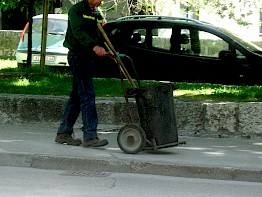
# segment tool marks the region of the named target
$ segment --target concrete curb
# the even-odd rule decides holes
[[[167,176],[194,178],[212,179],[221,180],[243,181],[254,182],[262,182],[262,173],[260,170],[248,169],[243,169],[231,167],[216,167],[184,165],[174,164],[158,163],[146,162],[142,161],[124,160],[112,158],[99,159],[95,158],[73,158],[43,155],[14,154],[12,153],[3,153],[5,154],[0,154],[2,159],[0,165],[2,166],[6,165],[10,166],[23,167],[28,167],[44,169],[64,170],[75,171],[92,171],[97,172],[132,173],[147,174]]]

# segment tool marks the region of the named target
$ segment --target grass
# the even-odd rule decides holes
[[[43,95],[69,95],[71,90],[71,85],[72,77],[70,73],[55,69],[46,68],[45,73],[41,75],[39,66],[34,66],[30,68],[19,70],[17,67],[16,61],[12,60],[0,60],[0,93],[20,94]],[[236,86],[193,83],[172,83],[180,88],[174,91],[174,97],[187,100],[195,100],[211,102],[262,102],[262,86]],[[123,97],[124,95],[122,84],[120,79],[116,79],[94,78],[94,84],[96,91],[96,95],[99,97]],[[161,84],[161,82],[153,81],[141,81],[141,87]],[[126,88],[131,88],[130,84],[125,79],[124,83]]]

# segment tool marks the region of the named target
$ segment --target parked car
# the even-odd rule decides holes
[[[66,14],[48,14],[47,40],[46,43],[46,60],[45,62],[47,66],[68,66],[67,57],[68,49],[63,46],[63,42],[65,38],[65,34],[67,29],[68,15]],[[43,15],[41,14],[33,17],[32,32],[32,65],[39,65],[40,63],[41,48],[42,30],[42,23]],[[27,61],[28,36],[28,35],[28,22],[22,32],[21,36],[16,52],[16,58],[18,66],[24,65]]]
[[[150,15],[135,15],[119,18],[108,22],[103,25],[103,28],[114,47],[120,53],[125,54],[125,57],[121,57],[128,71],[132,78],[142,80],[151,80],[181,82],[194,82],[228,84],[246,84],[251,85],[258,84],[262,85],[262,49],[256,45],[243,39],[223,28],[197,20],[188,18]],[[48,14],[48,24],[46,52],[46,65],[51,66],[68,66],[67,57],[68,49],[63,46],[68,18],[67,14]],[[120,78],[120,72],[116,62],[107,57],[97,59],[94,73],[95,77]],[[32,55],[32,64],[40,64],[42,20],[42,15],[33,16]],[[27,24],[24,29],[16,52],[16,58],[18,66],[27,62]]]
[[[118,18],[103,25],[103,28],[114,47],[119,53],[125,54],[127,58],[122,59],[133,79],[144,79],[183,82],[196,82],[226,84],[240,84],[244,83],[249,85],[262,84],[262,49],[253,43],[244,40],[223,28],[193,19],[167,16],[143,15],[137,15]],[[96,75],[102,77],[119,77],[118,67],[113,65],[106,66],[100,61],[97,66],[97,71]],[[105,64],[111,61],[104,61]],[[132,61],[135,68],[132,68]],[[137,72],[136,76],[134,69]],[[98,69],[100,65],[101,69]]]

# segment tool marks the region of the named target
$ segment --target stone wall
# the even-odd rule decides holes
[[[218,137],[239,136],[249,138],[253,136],[262,136],[262,102],[245,102],[241,103],[227,102],[214,103],[196,102],[188,102],[179,100],[175,100],[175,104],[177,120],[177,125],[181,133],[192,136],[207,136]]]
[[[15,52],[19,42],[22,30],[13,31],[15,30],[0,30],[0,58],[3,59],[15,59]]]
[[[176,123],[179,135],[190,136],[213,137],[238,137],[247,138],[262,137],[262,102],[233,103],[229,102],[212,103],[189,101],[185,101],[175,98],[174,103],[176,119]],[[66,96],[29,95],[0,94],[0,124],[21,123],[42,123],[59,125],[63,111],[68,97]],[[99,121],[100,124],[116,125],[123,125],[130,122],[129,113],[127,109],[127,105],[124,98],[119,97],[115,98],[97,98],[97,106]],[[132,118],[135,123],[139,123],[139,118],[135,101],[131,99],[129,101]],[[166,123],[165,120],[161,120],[160,124]],[[77,122],[81,124],[81,120],[79,118]],[[162,131],[166,133],[171,131]]]

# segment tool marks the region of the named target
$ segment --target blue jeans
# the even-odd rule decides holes
[[[68,61],[73,77],[73,85],[71,93],[67,103],[62,117],[62,121],[58,129],[58,133],[67,133],[71,135],[73,132],[73,127],[81,111],[82,116],[82,120],[83,126],[81,129],[83,132],[83,139],[86,140],[93,139],[97,137],[97,131],[98,119],[95,101],[95,92],[92,80],[93,64],[93,57],[86,57],[83,55],[69,51],[68,56]]]

